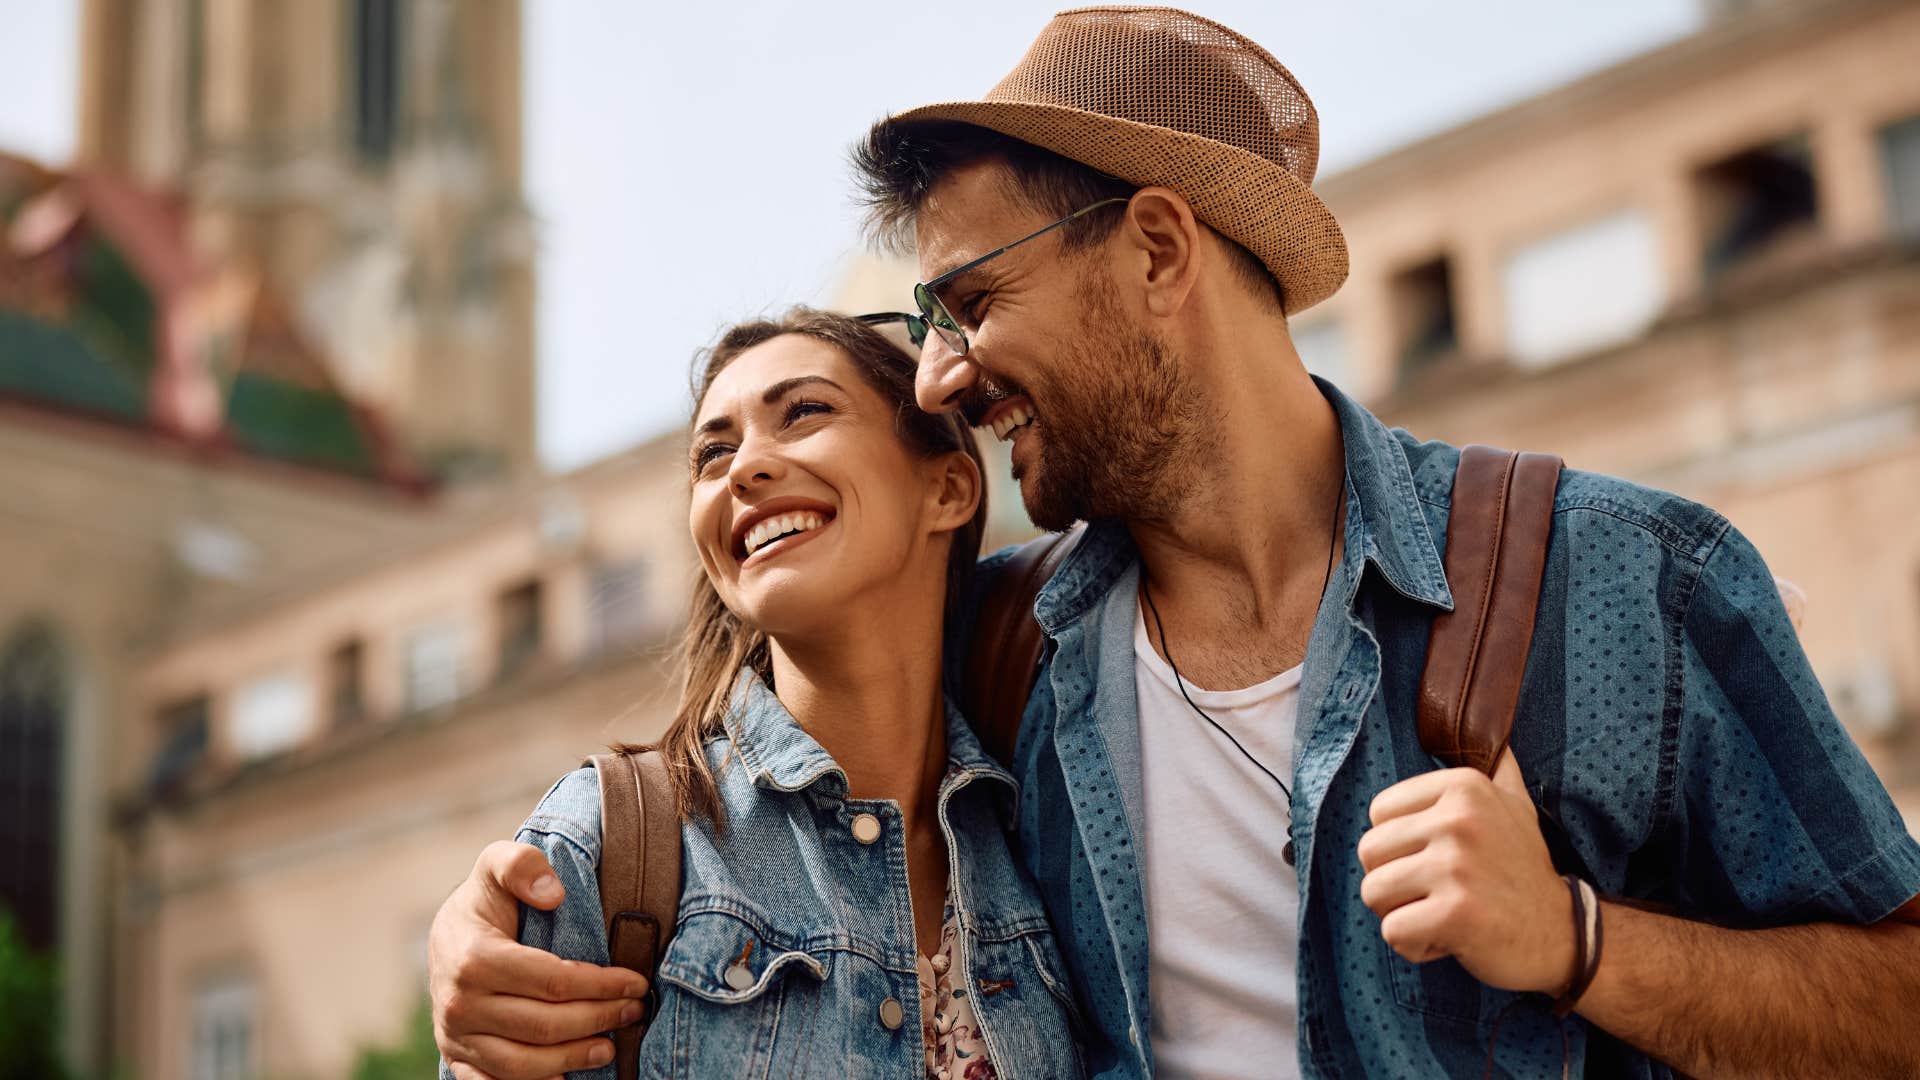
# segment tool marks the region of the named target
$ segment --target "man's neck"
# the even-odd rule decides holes
[[[1184,671],[1191,665],[1199,684],[1214,690],[1250,684],[1300,661],[1330,562],[1339,549],[1339,515],[1345,475],[1342,435],[1337,414],[1305,372],[1284,332],[1240,335],[1198,364],[1218,405],[1216,429],[1203,434],[1210,446],[1160,514],[1127,522],[1143,559],[1144,582],[1163,616]],[[1235,641],[1253,641],[1269,647],[1240,651],[1237,661],[1226,654]]]

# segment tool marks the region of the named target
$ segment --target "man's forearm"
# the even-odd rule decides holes
[[[1601,966],[1577,1010],[1587,1021],[1694,1076],[1910,1076],[1920,1067],[1920,927],[1891,919],[1872,926],[1818,924],[1763,930],[1732,930],[1608,903],[1603,905],[1604,937]]]

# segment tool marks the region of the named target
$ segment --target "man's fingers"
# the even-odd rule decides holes
[[[1434,883],[1430,860],[1423,855],[1392,861],[1366,874],[1361,883],[1361,898],[1367,907],[1383,918],[1402,906],[1424,899],[1429,893]]]
[[[1443,940],[1443,931],[1450,914],[1440,899],[1429,897],[1394,909],[1382,919],[1381,935],[1388,945],[1404,958],[1414,963],[1422,963],[1447,955],[1448,950]]]
[[[468,1064],[451,1061],[447,1063],[450,1072],[456,1080],[498,1080],[498,1079]]]
[[[1430,841],[1431,831],[1418,815],[1390,819],[1366,832],[1357,845],[1357,854],[1364,870],[1372,871],[1394,860],[1403,858],[1423,850]]]
[[[645,1003],[637,999],[547,1001],[495,993],[475,996],[460,1014],[460,1026],[469,1045],[479,1033],[533,1046],[557,1046],[622,1027],[639,1019]]]
[[[643,998],[648,990],[646,978],[628,969],[562,959],[544,950],[511,942],[495,942],[476,946],[472,989],[544,1002],[604,1001]]]
[[[583,1039],[557,1046],[532,1046],[490,1036],[473,1036],[469,1041],[475,1063],[495,1080],[546,1080],[571,1071],[600,1067],[612,1060],[614,1044],[607,1038]]]
[[[537,846],[496,840],[484,849],[475,867],[475,876],[509,896],[541,910],[553,910],[563,901],[565,892],[544,853]]]
[[[1369,809],[1371,823],[1377,826],[1386,821],[1426,809],[1450,789],[1466,780],[1479,775],[1475,770],[1464,768],[1438,770],[1412,777],[1397,783],[1379,793],[1373,800]]]

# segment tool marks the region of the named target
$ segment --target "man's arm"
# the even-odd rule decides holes
[[[1920,913],[1920,903],[1911,901],[1892,915],[1869,927],[1826,923],[1761,930],[1728,929],[1607,903],[1601,905],[1606,937],[1600,969],[1577,1009],[1588,1021],[1694,1076],[1914,1076],[1920,1069]]]
[[[1604,943],[1596,977],[1576,1008],[1588,1021],[1655,1057],[1697,1076],[1913,1075],[1920,1070],[1920,1024],[1905,1020],[1920,1013],[1920,909],[1920,898],[1872,926],[1821,923],[1765,930],[1727,929],[1613,903],[1602,903]],[[1382,937],[1413,963],[1451,955],[1479,980],[1504,989],[1559,995],[1571,981],[1574,947],[1570,896],[1552,867],[1532,802],[1509,750],[1492,780],[1471,769],[1442,770],[1413,778],[1384,790],[1371,807],[1375,825],[1360,842],[1363,900],[1382,917]]]
[[[1609,903],[1602,907],[1604,945],[1596,979],[1576,1007],[1589,1021],[1656,1057],[1701,1075],[1920,1075],[1920,988],[1919,851],[1887,793],[1834,715],[1801,647],[1770,570],[1746,538],[1727,525],[1686,589],[1669,661],[1682,675],[1670,698],[1669,761],[1648,827],[1671,853],[1664,887],[1688,910],[1728,925],[1711,925]],[[1449,954],[1489,986],[1557,995],[1568,985],[1574,951],[1570,896],[1551,865],[1533,802],[1509,751],[1491,780],[1471,770],[1444,770],[1405,780],[1378,795],[1358,854],[1367,873],[1361,890],[1391,946],[1415,963]]]
[[[561,905],[565,892],[540,848],[501,841],[484,848],[472,871],[436,913],[429,935],[429,978],[435,1037],[448,1071],[459,1080],[558,1080],[565,1071],[599,1067],[612,1059],[612,1043],[599,1034],[638,1018],[646,979],[629,970],[563,959],[516,941],[520,902],[548,912]]]

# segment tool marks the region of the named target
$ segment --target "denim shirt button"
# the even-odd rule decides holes
[[[904,1021],[904,1008],[898,999],[889,997],[880,1004],[879,1011],[879,1019],[883,1026],[889,1030],[898,1030]]]
[[[881,831],[880,821],[872,814],[864,813],[857,816],[852,823],[851,829],[853,837],[862,845],[871,845],[879,838]]]

